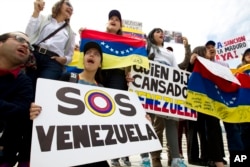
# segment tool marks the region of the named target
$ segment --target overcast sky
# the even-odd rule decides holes
[[[207,40],[222,41],[238,35],[246,35],[248,40],[250,40],[250,12],[249,8],[250,4],[250,0],[71,0],[74,10],[71,20],[71,26],[76,33],[80,27],[84,27],[101,31],[105,31],[106,26],[108,19],[109,10],[116,9],[120,10],[123,19],[138,21],[143,22],[143,31],[147,34],[152,28],[159,27],[166,30],[172,30],[182,32],[183,36],[187,36],[192,49],[199,45],[203,45]],[[33,4],[34,0],[1,0],[0,11],[1,20],[0,33],[19,30],[23,32],[33,11]],[[183,59],[183,45],[177,44],[173,46],[178,63]],[[44,0],[46,4],[43,14],[50,14],[52,6],[57,0]]]

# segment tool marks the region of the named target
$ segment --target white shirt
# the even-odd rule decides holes
[[[63,57],[64,55],[67,59],[67,63],[69,63],[71,61],[73,53],[74,50],[73,50],[75,43],[75,38],[72,38],[72,41],[68,41],[70,42],[72,46],[72,50],[64,51],[65,48],[69,38],[69,33],[66,28],[63,28],[50,38],[43,42],[39,44],[39,46],[54,52]],[[44,27],[43,28],[39,37],[35,44],[37,44],[45,38],[50,34],[60,27],[65,23],[65,21],[63,22],[58,23],[56,19],[52,18],[51,22]],[[38,31],[41,20],[40,14],[38,18],[35,18],[31,17],[28,28],[27,28],[26,32],[28,32],[28,34],[32,34]]]
[[[159,50],[159,54],[156,50],[155,52],[155,56],[154,61],[157,61],[161,63],[166,64],[173,67],[178,67],[177,62],[176,64],[176,60],[172,51],[170,51],[162,47],[158,47],[160,51]],[[154,51],[153,50],[151,47],[150,54]]]

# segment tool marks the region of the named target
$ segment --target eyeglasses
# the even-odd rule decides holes
[[[8,38],[12,38],[19,42],[23,44],[23,43],[27,43],[28,45],[28,47],[30,51],[34,51],[34,47],[25,39],[22,37],[18,35],[14,35],[16,36],[12,36]]]
[[[66,1],[65,4],[70,7],[72,8],[72,4],[71,6],[70,2]]]

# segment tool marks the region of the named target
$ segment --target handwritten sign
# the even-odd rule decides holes
[[[217,52],[215,59],[218,60],[224,61],[231,60],[239,58],[242,54],[246,50],[248,46],[247,45],[247,41],[245,35],[241,35],[221,42],[217,42],[216,44],[216,48]]]

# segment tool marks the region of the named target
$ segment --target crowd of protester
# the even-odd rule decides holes
[[[19,167],[29,167],[32,129],[32,122],[42,111],[42,106],[34,103],[34,98],[37,78],[44,78],[65,81],[70,81],[70,73],[64,73],[64,66],[71,62],[75,46],[79,46],[75,42],[76,35],[70,27],[70,19],[73,12],[73,7],[68,0],[61,0],[56,2],[52,9],[52,13],[46,16],[42,15],[41,12],[46,4],[42,1],[34,1],[34,11],[28,23],[25,33],[21,32],[9,32],[0,35],[0,129],[0,167],[11,167],[17,165]],[[222,137],[221,122],[218,118],[197,112],[197,121],[172,119],[168,117],[164,117],[154,114],[150,114],[150,119],[161,144],[163,145],[163,137],[164,133],[167,141],[168,155],[168,166],[175,167],[186,167],[190,164],[199,166],[220,167],[224,167],[228,163],[225,159],[224,143]],[[148,59],[169,66],[192,72],[196,61],[197,55],[203,57],[220,65],[230,67],[227,63],[215,60],[216,50],[216,43],[211,40],[206,43],[195,47],[191,52],[191,47],[186,37],[182,37],[182,42],[185,49],[185,55],[177,55],[185,57],[180,64],[177,64],[173,48],[164,46],[164,31],[160,28],[153,28],[146,36],[146,42],[145,49],[148,55]],[[84,68],[83,72],[79,73],[76,82],[81,84],[99,86],[113,89],[124,90],[128,90],[128,82],[134,81],[129,76],[128,68],[117,68],[106,70],[102,70],[103,53],[101,47],[96,42],[90,42],[85,45],[83,50],[84,56]],[[230,155],[230,163],[233,156],[242,152],[247,153],[250,149],[250,123],[229,123],[223,122],[227,135],[228,148]],[[119,10],[111,10],[108,14],[108,22],[105,32],[117,35],[122,36],[122,17]],[[161,167],[166,165],[162,163],[162,149],[148,153],[140,153],[142,167]],[[111,166],[118,167],[122,164],[133,167],[133,163],[128,156],[115,159],[109,160],[78,166],[101,167]],[[250,63],[250,48],[243,53],[242,62],[239,67]],[[36,69],[24,66],[31,56],[32,52],[36,62]],[[187,143],[187,163],[183,160],[185,156],[182,149],[183,134],[184,132]],[[85,29],[80,28],[79,34]]]

